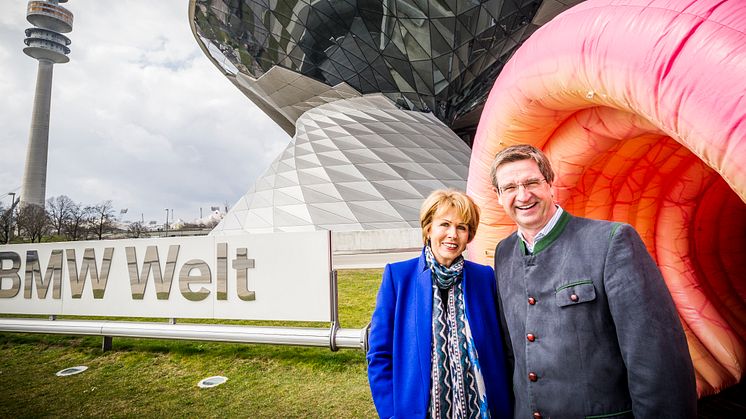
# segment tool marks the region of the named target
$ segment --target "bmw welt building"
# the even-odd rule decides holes
[[[213,231],[213,235],[235,232],[285,232],[327,229],[337,232],[402,228],[413,232],[414,241],[419,240],[419,205],[432,190],[449,186],[465,190],[472,138],[486,97],[503,65],[526,38],[550,18],[577,1],[533,0],[336,0],[190,0],[190,21],[194,37],[208,57],[236,87],[293,137],[288,145]]]

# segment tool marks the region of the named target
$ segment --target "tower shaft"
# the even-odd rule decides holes
[[[39,60],[28,146],[21,193],[21,201],[23,205],[33,204],[44,207],[45,200],[47,163],[52,80],[54,63],[48,60]]]
[[[72,31],[73,14],[59,4],[68,0],[49,0],[45,1],[31,0],[27,7],[27,20],[35,27],[26,29],[26,35],[24,53],[39,61],[29,137],[20,200],[22,206],[33,205],[44,207],[45,203],[47,168],[53,64],[68,62],[70,39],[61,34]]]

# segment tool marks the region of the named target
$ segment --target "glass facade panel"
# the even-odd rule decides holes
[[[322,0],[194,0],[196,31],[216,61],[229,73],[240,72],[254,79],[259,78],[275,66],[280,66],[332,87],[344,82],[361,94],[382,93],[403,109],[433,112],[435,116],[449,126],[468,131],[476,127],[464,127],[460,120],[483,103],[494,80],[507,59],[519,44],[537,28],[530,22],[543,0],[346,0],[342,1]]]

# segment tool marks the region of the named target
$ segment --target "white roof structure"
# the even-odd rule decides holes
[[[390,100],[381,95],[340,100],[319,106],[304,113],[296,122],[296,136],[249,191],[233,207],[211,234],[229,234],[233,232],[282,232],[327,229],[336,231],[411,228],[419,228],[419,208],[423,200],[432,190],[449,187],[465,189],[470,150],[448,127],[431,114],[398,109]]]

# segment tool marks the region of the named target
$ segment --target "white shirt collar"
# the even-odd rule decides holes
[[[554,214],[549,221],[535,236],[532,244],[530,244],[526,241],[522,232],[519,227],[518,235],[524,243],[528,251],[532,253],[534,248],[536,244],[550,232],[558,222],[561,215],[564,211],[560,206],[555,204],[557,210],[556,210]]]

